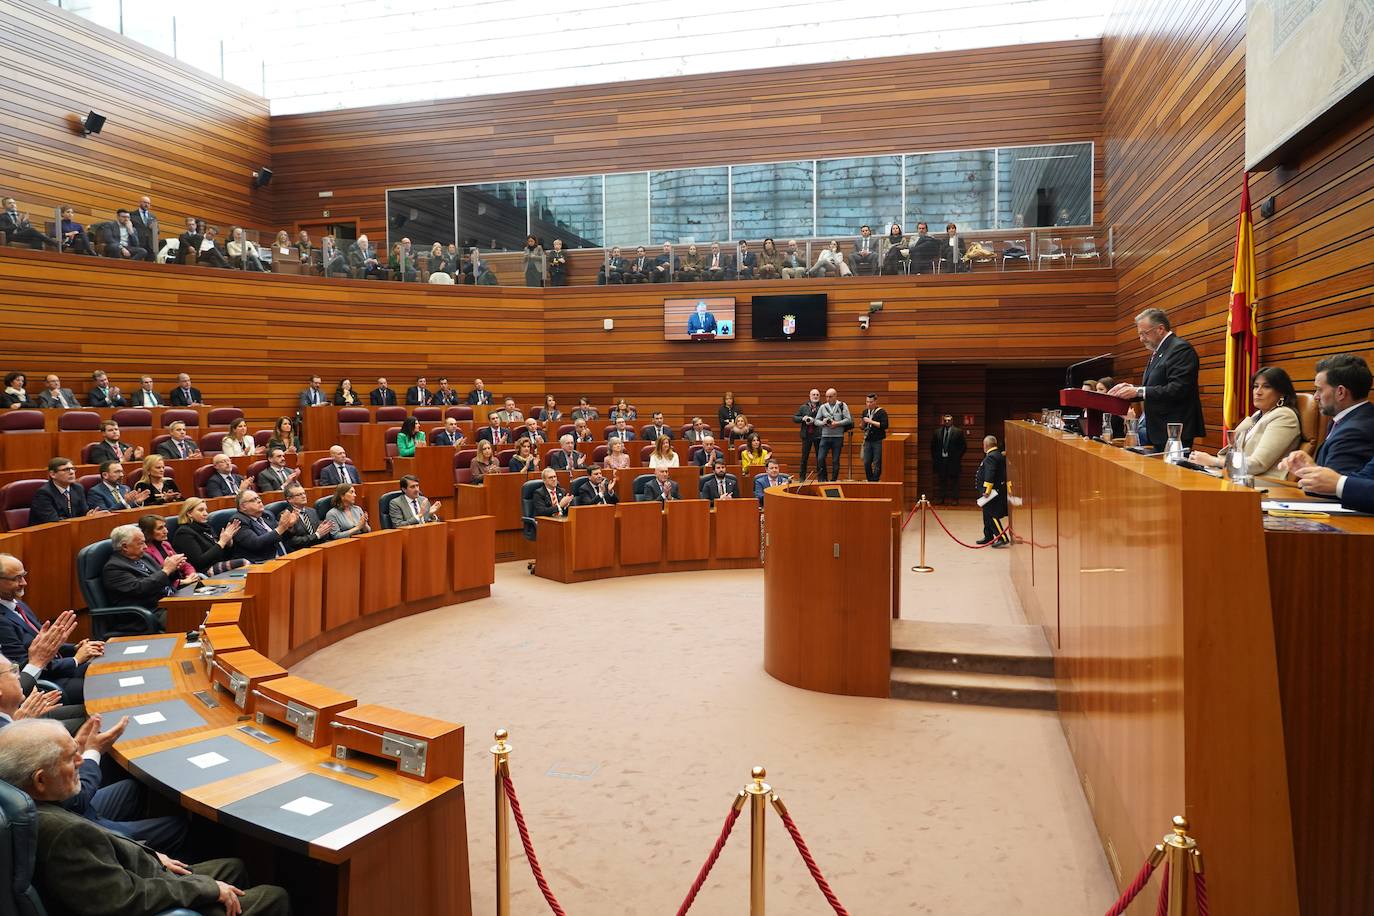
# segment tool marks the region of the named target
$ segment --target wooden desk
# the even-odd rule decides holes
[[[338,407],[331,404],[327,404],[312,407],[300,408],[301,424],[300,436],[303,448],[309,450],[327,450],[339,441]]]

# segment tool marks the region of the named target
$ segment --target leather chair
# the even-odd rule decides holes
[[[39,410],[17,409],[0,412],[0,431],[7,435],[45,434],[45,421],[44,414]]]
[[[319,518],[323,523],[329,510],[333,508],[333,496],[329,495],[321,498],[316,501],[314,507]]]
[[[693,424],[689,422],[684,424],[680,427],[679,436],[680,439],[686,439],[688,434],[693,428]]]
[[[533,515],[532,498],[534,493],[540,488],[544,486],[542,479],[534,479],[522,484],[520,495],[522,516],[522,533],[527,540],[534,541],[537,535],[537,526]]]
[[[500,450],[495,455],[497,462],[502,468],[509,469],[510,459],[515,456],[516,451],[513,447]]]
[[[455,452],[454,461],[455,482],[459,484],[472,483],[471,461],[478,455],[476,448],[465,448]]]
[[[698,498],[706,498],[705,490],[707,482],[713,478],[714,474],[701,476],[698,486]],[[738,480],[734,474],[727,473],[725,476],[727,480],[734,480],[738,489]],[[742,499],[744,494],[741,488],[740,493]],[[712,505],[714,504],[714,500],[712,500]]]
[[[324,485],[319,483],[320,476],[324,468],[333,463],[332,457],[326,457],[314,461],[310,467],[310,473],[311,485],[316,486]],[[352,459],[346,458],[344,463],[349,466],[354,466]]]
[[[101,482],[101,478],[99,474],[87,474],[79,477],[77,482],[84,490],[89,491]]]
[[[371,422],[371,413],[367,408],[359,407],[344,407],[339,409],[338,418],[341,435],[358,435],[360,425]]]
[[[595,463],[602,463],[609,453],[609,445],[599,445],[594,447],[591,457],[591,461]]]
[[[393,426],[386,429],[384,433],[384,449],[386,457],[391,458],[399,458],[398,436],[401,428],[397,426]]]
[[[575,435],[576,427],[574,423],[563,423],[558,428],[556,438],[560,439],[564,435]]]
[[[198,428],[200,424],[200,415],[195,409],[168,409],[163,411],[161,418],[163,428],[167,428],[174,422],[179,420],[185,423],[188,428]]]
[[[245,416],[241,409],[233,407],[220,407],[211,409],[206,416],[207,424],[211,426],[228,426]]]
[[[641,463],[646,465],[656,446],[656,444],[651,444],[643,446],[640,453],[641,457]]]
[[[248,466],[246,470],[245,475],[248,479],[253,480],[256,488],[256,478],[259,473],[270,466],[270,462],[264,459],[252,462]]]
[[[97,412],[82,410],[68,410],[58,417],[58,430],[63,431],[83,431],[87,430],[98,431],[102,420],[101,416]]]
[[[112,413],[112,419],[122,427],[139,428],[152,428],[152,411],[145,408],[119,408]]]
[[[403,494],[401,490],[395,490],[383,494],[379,497],[378,510],[378,527],[381,529],[391,529],[394,527],[391,522],[389,511],[391,503]]]
[[[82,446],[79,455],[79,459],[78,463],[83,465],[92,464],[91,453],[94,448],[99,445],[99,441],[95,441]]]
[[[571,481],[569,491],[574,497],[574,505],[576,505],[577,499],[582,491],[591,486],[591,478],[588,474]]]
[[[0,487],[0,528],[6,531],[14,531],[26,527],[28,523],[31,502],[34,495],[47,481],[42,479],[24,479],[10,482]]]
[[[258,430],[254,432],[253,437],[256,446],[260,448],[265,447],[273,435],[273,431],[269,429],[265,430]]]
[[[208,464],[197,467],[193,474],[193,488],[194,494],[202,498],[206,498],[205,487],[210,477],[216,473],[213,464]]]
[[[1309,455],[1314,457],[1321,440],[1325,437],[1326,426],[1315,397],[1308,393],[1298,393],[1297,398],[1297,408],[1302,436],[1300,449]]]
[[[439,407],[427,406],[416,406],[411,414],[420,422],[441,422],[443,410]]]
[[[452,406],[444,409],[443,418],[446,419],[452,417],[461,421],[466,420],[472,420],[474,417],[474,410],[472,406]]]
[[[399,406],[385,406],[377,408],[375,418],[377,423],[388,422],[403,422],[407,417],[407,412],[405,407]]]
[[[233,518],[237,513],[236,508],[225,508],[211,512],[208,517],[207,523],[214,535],[218,537],[225,527]]]
[[[645,489],[648,483],[656,478],[656,474],[640,474],[636,476],[633,482],[632,491],[635,501],[647,501],[647,495]]]
[[[104,539],[81,548],[76,557],[78,582],[82,595],[86,602],[91,619],[92,634],[95,639],[102,640],[113,634],[154,634],[162,632],[153,613],[143,607],[111,605],[105,595],[102,577],[103,569],[114,552],[110,539]]]
[[[223,450],[222,445],[224,440],[228,435],[227,431],[217,431],[208,433],[199,440],[199,447],[202,453],[206,455],[218,453]],[[154,449],[159,444],[157,438],[154,441]]]
[[[35,803],[25,792],[7,783],[0,782],[0,885],[6,889],[0,892],[0,913],[4,916],[46,916],[47,912],[34,885],[37,841],[37,816]],[[181,907],[161,912],[158,916],[197,916],[196,912]]]
[[[289,502],[285,500],[276,501],[265,507],[265,511],[271,513],[274,517],[279,518],[282,512],[289,508]]]

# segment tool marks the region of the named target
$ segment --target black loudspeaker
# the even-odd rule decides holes
[[[100,133],[106,122],[106,117],[91,110],[88,114],[80,119],[83,136],[87,136]]]
[[[260,188],[269,184],[274,173],[269,168],[261,167],[253,173],[253,187]]]

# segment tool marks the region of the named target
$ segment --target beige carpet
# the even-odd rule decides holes
[[[523,563],[499,565],[492,598],[389,624],[322,651],[292,671],[373,701],[467,724],[468,821],[475,914],[494,913],[490,738],[495,727],[511,728],[513,774],[547,877],[570,916],[675,913],[753,764],[764,764],[842,902],[854,916],[894,914],[1100,916],[1116,895],[1055,714],[829,696],[783,686],[762,671],[762,573],[750,570],[637,577],[567,586],[528,576]],[[939,534],[932,521],[928,556],[937,574],[905,574],[903,617],[1024,623],[1007,580],[1007,551],[964,551]],[[801,916],[831,912],[774,814],[768,823],[769,913]],[[692,912],[712,916],[748,912],[748,819],[743,818]],[[547,912],[515,840],[513,912],[519,916]],[[967,541],[981,534],[977,513],[953,511],[946,520]],[[906,540],[907,567],[916,562],[914,535]]]

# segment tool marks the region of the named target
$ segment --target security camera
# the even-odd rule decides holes
[[[858,323],[861,330],[865,331],[869,329],[870,323],[870,318],[867,314],[858,316]]]

